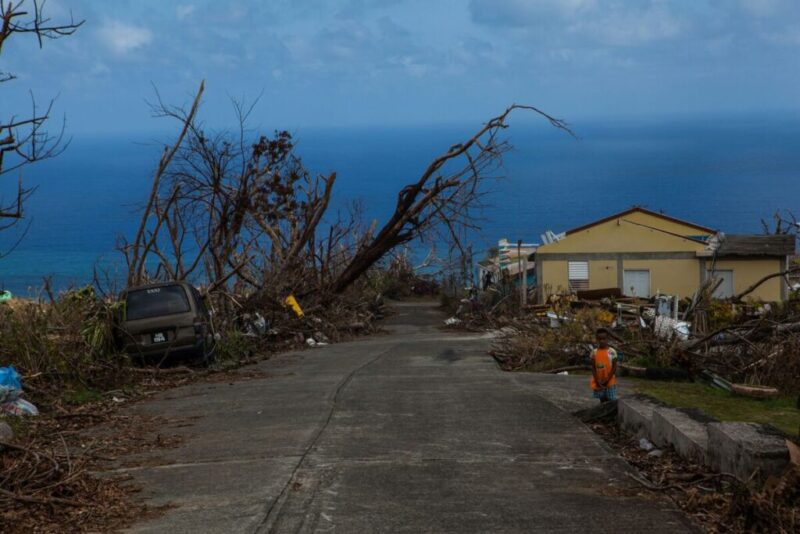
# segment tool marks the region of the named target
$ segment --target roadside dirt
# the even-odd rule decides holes
[[[589,423],[591,429],[604,438],[606,442],[640,473],[630,477],[640,484],[641,489],[630,491],[635,495],[653,493],[666,494],[706,532],[738,532],[791,533],[800,530],[800,469],[796,465],[779,478],[770,478],[763,487],[759,487],[752,481],[746,484],[727,474],[713,472],[704,466],[688,462],[670,449],[665,449],[655,454],[640,447],[638,438],[621,430],[611,418]]]

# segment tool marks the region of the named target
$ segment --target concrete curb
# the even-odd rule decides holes
[[[708,453],[709,449],[707,423],[717,420],[707,417],[697,416],[675,408],[660,407],[653,411],[653,417],[651,422],[653,443],[659,446],[672,446],[680,456],[688,460],[704,464],[708,464]]]
[[[621,427],[625,430],[632,433],[640,438],[644,437],[650,439],[653,434],[652,419],[653,421],[653,413],[658,406],[655,402],[639,397],[622,398],[618,402],[618,421]]]
[[[715,470],[732,474],[741,480],[748,480],[757,470],[759,478],[765,478],[770,475],[779,475],[789,463],[789,453],[783,434],[771,427],[762,424],[738,422],[719,422],[708,424],[709,465]]]
[[[768,425],[742,422],[720,422],[699,410],[676,409],[643,395],[619,399],[617,406],[617,420],[620,427],[640,438],[646,438],[660,447],[672,446],[681,457],[690,461],[704,464],[717,471],[732,474],[742,481],[748,481],[757,471],[759,479],[782,472],[789,463],[789,452],[785,442],[786,436],[777,429]]]

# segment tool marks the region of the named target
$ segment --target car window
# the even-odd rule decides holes
[[[190,311],[190,306],[184,289],[179,285],[142,289],[129,292],[126,299],[126,319],[133,320],[182,313]]]

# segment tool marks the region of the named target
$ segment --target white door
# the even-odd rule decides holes
[[[643,298],[650,298],[650,270],[624,270],[623,283],[623,293],[627,296],[633,296]]]
[[[729,298],[734,295],[733,276],[733,270],[715,270],[714,272],[710,271],[707,271],[707,277],[709,278],[713,277],[722,279],[721,283],[713,294],[713,298],[720,299]]]

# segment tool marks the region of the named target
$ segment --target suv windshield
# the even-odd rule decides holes
[[[127,294],[126,303],[126,320],[134,320],[181,313],[188,312],[190,308],[186,293],[182,287],[177,285],[136,290]]]

